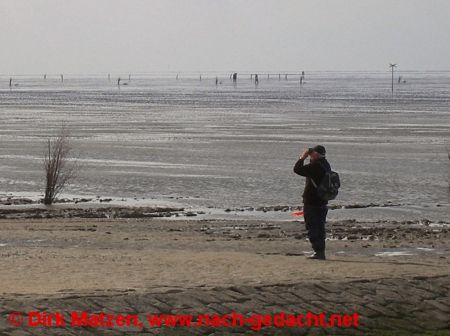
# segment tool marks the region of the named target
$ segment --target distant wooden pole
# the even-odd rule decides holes
[[[391,82],[391,92],[393,96],[394,90],[394,68],[398,65],[396,64],[392,64],[392,62],[389,66],[391,69],[391,73],[392,77]]]

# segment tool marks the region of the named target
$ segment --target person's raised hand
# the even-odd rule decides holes
[[[301,156],[300,159],[305,160],[309,155],[309,149],[306,149]]]

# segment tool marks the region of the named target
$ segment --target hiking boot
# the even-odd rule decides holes
[[[314,255],[313,255],[307,258],[310,259],[320,260],[324,260],[326,259],[325,254],[324,252],[315,252]]]

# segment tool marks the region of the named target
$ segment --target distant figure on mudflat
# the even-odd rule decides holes
[[[259,83],[259,81],[258,74],[255,74],[255,85],[258,85]]]
[[[63,74],[60,75],[61,79],[61,82],[64,82],[64,78]]]
[[[12,87],[12,78],[10,78],[9,81],[9,87]]]
[[[43,79],[46,80],[47,76],[48,75],[44,74]]]
[[[117,81],[117,85],[120,86],[121,78],[119,77]]]
[[[215,82],[216,87],[217,86],[219,82],[218,78],[216,75]]]
[[[233,78],[233,82],[236,83],[237,81],[237,73],[233,73],[232,78]]]

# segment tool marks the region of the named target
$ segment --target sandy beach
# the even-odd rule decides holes
[[[49,310],[56,309],[64,311],[79,307],[94,311],[130,311],[130,305],[137,304],[133,310],[137,313],[160,312],[226,312],[234,308],[242,313],[284,310],[300,312],[306,309],[326,311],[352,311],[357,308],[362,317],[362,327],[346,330],[346,334],[367,335],[374,330],[406,332],[410,334],[441,331],[448,328],[450,256],[449,250],[450,234],[447,226],[436,226],[396,224],[375,225],[346,221],[328,222],[327,261],[308,260],[306,256],[310,250],[303,222],[294,221],[178,220],[153,218],[149,219],[85,219],[1,220],[0,225],[0,279],[4,314],[9,311]],[[6,319],[0,319],[0,329],[8,335],[57,334],[55,328],[15,328],[8,324]],[[258,333],[297,335],[292,329],[265,328]],[[127,330],[100,328],[85,334],[125,334]],[[148,328],[139,332],[149,334],[173,334],[174,330]],[[329,334],[334,330],[311,328],[301,334]],[[197,334],[211,335],[219,330],[195,329]],[[157,299],[166,304],[164,309],[149,301]],[[294,297],[287,297],[296,287],[308,290],[293,293]],[[340,300],[332,297],[343,294],[340,288],[349,290]],[[219,331],[225,335],[231,331],[227,329]],[[183,330],[183,334],[191,334],[193,330]],[[272,291],[271,295],[264,294],[266,290]],[[231,289],[234,295],[226,295]],[[235,306],[229,304],[234,300]]]

